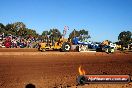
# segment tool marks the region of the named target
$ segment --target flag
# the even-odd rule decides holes
[[[69,31],[69,27],[68,26],[64,26],[63,34],[65,35],[67,31],[68,29]]]
[[[66,30],[69,30],[69,28],[70,27],[66,26],[65,25],[64,30],[68,31]]]

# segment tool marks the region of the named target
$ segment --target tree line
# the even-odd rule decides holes
[[[27,26],[22,22],[17,22],[13,23],[10,23],[6,25],[5,25],[1,23],[0,24],[0,33],[4,33],[6,35],[11,34],[15,36],[29,37],[30,36],[35,37],[39,37],[43,39],[43,38],[52,37],[53,37],[53,38],[56,42],[60,36],[63,36],[63,33],[60,32],[59,29],[51,29],[47,31],[43,31],[42,34],[38,34],[36,31],[36,30],[25,27]],[[124,31],[120,33],[118,37],[118,41],[117,43],[123,46],[125,46],[131,43],[132,43],[132,32],[130,31]],[[91,37],[89,34],[89,32],[84,29],[78,31],[75,29],[69,34],[69,38],[72,39],[75,37],[79,37],[81,39],[87,38],[87,39]]]
[[[36,30],[25,27],[27,26],[22,22],[14,22],[16,23],[12,23],[5,25],[2,23],[0,23],[0,33],[4,33],[7,37],[8,34],[11,34],[15,36],[30,37],[28,36],[43,38],[47,38],[48,36],[51,37],[52,36],[56,42],[58,39],[58,38],[60,38],[60,36],[64,36],[63,33],[60,32],[59,29],[54,28],[47,31],[44,30],[42,33],[43,34],[38,34],[36,31]],[[87,33],[89,32],[83,29],[79,31],[78,31],[75,29],[70,33],[69,38],[71,39],[76,36],[77,37],[79,37],[81,35],[85,35],[85,37],[90,38],[90,35]]]
[[[128,31],[124,31],[120,33],[118,37],[118,42],[116,43],[122,45],[122,47],[127,47],[129,45],[127,44],[132,44],[132,32]]]
[[[12,23],[5,25],[1,23],[0,24],[0,33],[4,33],[6,37],[8,34],[11,34],[15,36],[19,36],[26,37],[30,36],[37,37],[39,35],[34,29],[30,29],[26,27],[26,25],[22,22],[14,22],[16,23]]]

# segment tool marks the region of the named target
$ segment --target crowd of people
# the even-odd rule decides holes
[[[7,36],[3,35],[5,34],[4,33],[0,34],[0,48],[38,48],[38,43],[42,41],[37,38],[31,36],[24,38],[26,37],[19,36],[15,36],[10,34]]]

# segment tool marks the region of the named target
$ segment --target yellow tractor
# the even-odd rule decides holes
[[[111,46],[111,43],[107,40],[106,40],[102,42],[100,46],[100,51],[103,51],[107,53],[114,53],[115,51],[114,46]]]
[[[47,50],[59,50],[63,52],[69,52],[71,49],[71,44],[69,40],[67,39],[63,39],[65,38],[60,37],[58,41],[56,42],[53,41],[53,37],[52,39],[46,38],[48,39],[44,42],[39,43],[39,47],[38,50],[42,52],[46,51]]]

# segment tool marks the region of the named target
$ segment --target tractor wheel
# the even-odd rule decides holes
[[[70,43],[66,42],[65,41],[62,45],[62,49],[60,49],[64,52],[69,52],[71,50],[71,46]]]
[[[41,51],[41,52],[45,52],[47,50],[43,48]]]

